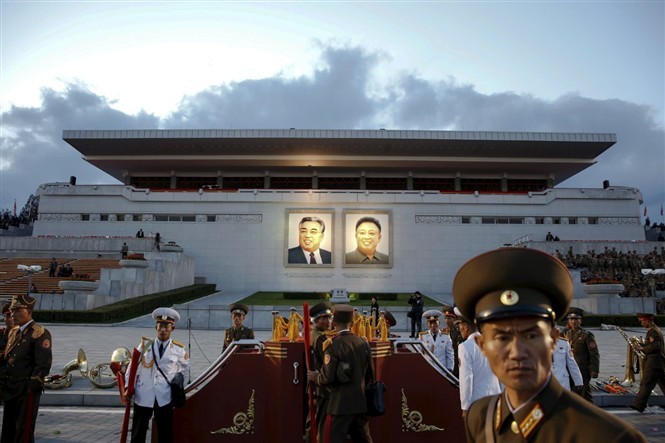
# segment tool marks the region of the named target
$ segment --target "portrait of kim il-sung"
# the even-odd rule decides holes
[[[286,264],[290,266],[302,265],[304,267],[312,265],[332,265],[332,238],[333,230],[332,226],[333,216],[332,210],[324,212],[317,210],[287,210],[287,232],[286,237],[287,241]]]
[[[391,267],[391,215],[390,211],[353,211],[349,210],[344,212],[345,253],[344,260],[344,266],[364,266],[369,265],[379,267]]]

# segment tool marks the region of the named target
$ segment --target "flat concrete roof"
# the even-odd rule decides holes
[[[63,130],[63,139],[81,153],[86,161],[122,181],[125,175],[137,176],[175,173],[179,175],[233,172],[287,172],[295,174],[354,172],[397,174],[410,172],[423,175],[502,176],[551,177],[556,184],[576,174],[595,163],[595,159],[616,142],[616,135],[609,133],[562,133],[452,131],[255,129],[231,130]]]

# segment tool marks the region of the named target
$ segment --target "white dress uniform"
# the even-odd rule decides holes
[[[156,399],[159,406],[165,406],[171,402],[171,388],[154,363],[155,356],[157,356],[157,363],[170,382],[177,373],[182,372],[186,381],[188,377],[190,361],[186,356],[186,350],[182,343],[170,339],[164,343],[165,347],[162,357],[159,357],[159,347],[160,343],[159,339],[151,340],[144,337],[141,344],[137,348],[142,354],[139,364],[135,386],[135,393],[134,402],[140,406],[152,408]],[[125,372],[129,374],[129,369]]]
[[[452,342],[449,335],[439,332],[436,335],[435,339],[431,331],[420,333],[420,340],[424,341],[425,345],[446,368],[452,371],[454,366],[454,356]]]
[[[553,355],[553,359],[552,372],[559,382],[565,389],[570,390],[571,388],[569,380],[569,374],[573,381],[575,386],[583,386],[583,379],[579,368],[574,358],[569,342],[561,338],[558,337]]]
[[[461,406],[462,410],[468,410],[472,403],[480,398],[492,395],[498,394],[503,390],[498,379],[491,370],[488,360],[482,353],[475,341],[475,337],[481,334],[474,332],[463,342],[459,344],[458,348],[459,366],[459,385]]]

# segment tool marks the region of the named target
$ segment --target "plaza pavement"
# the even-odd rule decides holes
[[[124,410],[120,403],[117,388],[107,389],[94,388],[76,369],[73,374],[73,386],[62,390],[47,390],[42,399],[35,434],[36,442],[118,442]],[[52,334],[54,355],[52,373],[59,373],[67,363],[76,358],[79,347],[85,351],[89,368],[97,363],[108,362],[113,351],[121,346],[131,350],[139,343],[141,336],[155,337],[154,324],[150,316],[144,316],[121,324],[104,326],[94,325],[46,325]],[[665,442],[665,410],[657,406],[651,406],[642,414],[620,405],[625,404],[633,397],[596,393],[596,403],[604,406],[605,410],[629,422],[644,434],[649,442]],[[223,330],[192,330],[190,335],[184,323],[174,331],[173,338],[186,344],[190,350],[191,360],[191,379],[193,380],[207,368],[220,354],[223,340]],[[600,380],[616,375],[622,381],[625,373],[626,343],[617,330],[592,330],[596,336],[601,356]],[[217,294],[211,300],[216,304],[231,304],[235,296]],[[264,341],[271,337],[271,331],[256,331],[257,338]],[[628,335],[644,335],[644,329],[629,330]],[[657,390],[660,395],[653,396],[661,405],[665,405],[665,397]],[[408,337],[407,332],[399,334]]]

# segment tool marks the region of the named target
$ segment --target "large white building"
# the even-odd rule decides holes
[[[525,242],[549,250],[572,241],[624,241],[631,250],[645,240],[639,210],[642,197],[638,189],[599,183],[597,188],[557,188],[558,184],[594,164],[598,156],[617,142],[614,134],[357,130],[208,130],[64,131],[63,138],[91,163],[124,183],[119,185],[47,184],[40,186],[39,217],[32,236],[132,236],[140,229],[147,233],[160,233],[164,242],[174,241],[195,259],[195,275],[217,284],[220,289],[251,293],[256,290],[325,291],[335,288],[367,292],[403,292],[418,289],[427,293],[450,293],[451,281],[460,264],[478,253],[505,245]],[[304,216],[316,216],[327,222],[322,248],[332,253],[331,264],[289,264],[288,249],[298,246],[298,223]],[[383,228],[378,250],[390,258],[381,264],[361,265],[346,264],[345,254],[355,248],[355,223],[362,215],[379,219]],[[561,239],[561,243],[541,243],[549,232]]]

